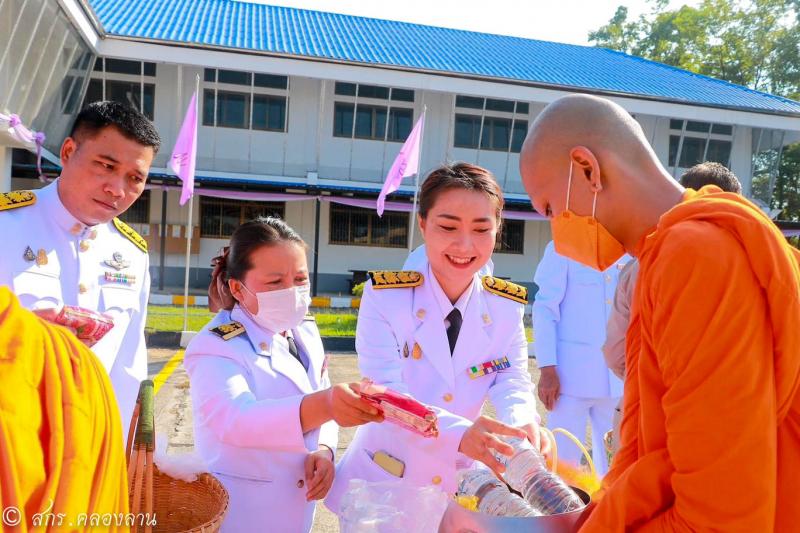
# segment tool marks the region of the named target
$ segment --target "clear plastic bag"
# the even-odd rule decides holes
[[[341,533],[428,533],[437,529],[448,502],[447,496],[436,486],[415,487],[401,481],[370,482],[359,479],[350,480],[347,492],[342,497],[340,516]]]

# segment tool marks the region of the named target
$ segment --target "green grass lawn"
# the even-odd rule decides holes
[[[355,336],[356,322],[357,315],[353,314],[328,314],[319,313],[314,315],[319,329],[322,336]]]
[[[184,310],[182,306],[149,305],[148,312],[146,330],[151,331],[182,331]],[[355,336],[356,315],[339,313],[314,313],[320,332],[322,336]],[[199,331],[215,316],[205,308],[189,306],[188,311],[188,331]]]
[[[146,326],[146,331],[182,331],[183,325],[183,314],[184,310],[183,306],[159,305],[149,305]],[[188,311],[188,331],[198,331],[213,318],[214,314],[208,311],[206,308],[189,306]]]
[[[313,313],[322,336],[355,336],[357,314],[339,311],[328,313]],[[146,328],[149,331],[181,331],[183,326],[183,306],[149,305]],[[188,311],[188,331],[198,331],[213,318],[214,314],[210,312],[205,308],[189,306]],[[529,342],[532,342],[532,328],[526,327],[526,334]]]

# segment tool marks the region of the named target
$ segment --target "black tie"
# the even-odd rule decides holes
[[[446,331],[452,356],[460,330],[462,323],[462,319],[460,311],[456,308],[454,308],[447,317],[450,324]]]
[[[287,336],[286,339],[288,344],[288,348],[291,355],[297,359],[307,372],[308,368],[303,359],[300,355],[298,349],[294,340],[292,336]]]

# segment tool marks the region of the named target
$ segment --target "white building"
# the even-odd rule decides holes
[[[390,198],[392,210],[379,219],[372,206],[389,167],[421,111],[427,108],[421,168],[429,170],[446,161],[465,160],[490,168],[505,190],[508,210],[503,242],[494,258],[496,274],[532,286],[535,267],[550,236],[548,223],[536,219],[520,182],[517,153],[529,124],[547,103],[572,91],[606,95],[622,105],[639,121],[662,162],[678,177],[683,168],[707,159],[727,164],[741,178],[746,194],[769,201],[782,146],[800,140],[800,103],[769,95],[608,50],[225,0],[7,0],[0,2],[0,111],[16,111],[25,123],[48,133],[45,154],[51,161],[81,101],[119,98],[139,107],[153,119],[164,141],[149,178],[152,188],[125,216],[150,242],[153,286],[182,286],[187,208],[178,206],[179,184],[164,168],[199,75],[202,120],[193,221],[196,236],[191,255],[191,284],[206,287],[211,261],[239,223],[261,213],[277,213],[300,232],[312,248],[319,292],[347,292],[355,271],[400,267],[407,253],[411,182]],[[18,155],[12,168],[7,147],[0,170],[0,190],[38,187],[31,159]],[[75,43],[68,51],[61,41]]]

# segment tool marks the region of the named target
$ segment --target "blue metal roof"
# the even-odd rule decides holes
[[[266,53],[438,72],[450,75],[461,75],[611,94],[619,94],[698,105],[740,109],[769,113],[800,115],[800,103],[607,49],[558,43],[292,8],[271,6],[234,0],[87,0],[108,35],[255,51]]]

